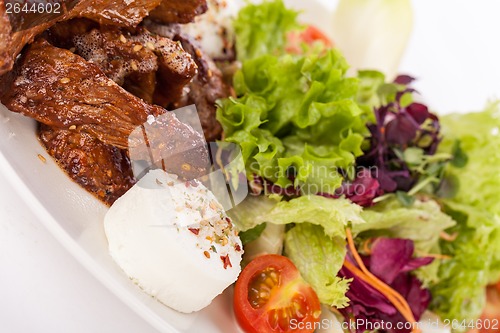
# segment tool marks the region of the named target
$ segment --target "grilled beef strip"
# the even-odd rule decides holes
[[[132,171],[131,164],[127,151],[104,143],[84,132],[79,132],[74,130],[62,129],[40,124],[39,129],[39,134],[40,140],[45,147],[48,153],[55,159],[58,164],[74,181],[108,205],[110,205],[135,184],[135,179]]]
[[[159,22],[164,23],[188,23],[193,22],[194,18],[198,15],[205,13],[208,9],[207,0],[186,0],[182,1],[176,0],[163,0],[159,6],[157,7],[150,13],[150,17]]]
[[[51,44],[57,47],[68,49],[74,48],[75,46],[73,39],[77,36],[85,35],[94,29],[100,29],[100,25],[96,22],[89,19],[83,18],[76,18],[65,21],[59,22],[54,25],[44,33],[43,37],[47,39]]]
[[[223,130],[220,124],[216,119],[216,109],[217,111],[216,100],[229,97],[231,93],[230,87],[224,81],[222,73],[212,59],[211,59],[189,39],[178,35],[176,39],[180,41],[185,51],[191,54],[198,67],[198,73],[188,86],[188,98],[187,105],[192,104],[196,105],[201,124],[203,129],[206,140],[210,142],[220,139]]]
[[[151,105],[127,92],[104,74],[96,65],[89,62],[67,50],[54,47],[44,40],[40,39],[28,47],[17,64],[9,83],[0,85],[0,96],[2,103],[12,111],[21,113],[49,126],[65,129],[71,129],[88,134],[107,144],[123,149],[134,149],[134,156],[148,160],[152,156],[170,157],[165,169],[184,178],[191,179],[204,174],[209,163],[205,142],[202,136],[187,125],[180,122],[173,114],[158,106]],[[148,138],[136,137],[130,141],[129,135],[150,120],[150,116],[156,117],[161,115],[161,119],[149,125]]]
[[[146,25],[149,30],[159,35],[172,39],[181,43],[184,50],[192,56],[198,68],[197,74],[184,90],[184,96],[176,101],[174,104],[165,104],[163,100],[157,96],[156,103],[170,109],[176,109],[188,105],[195,104],[196,106],[205,137],[208,142],[214,141],[221,138],[222,131],[222,127],[216,119],[216,100],[231,96],[231,88],[225,81],[222,73],[213,60],[209,57],[198,47],[196,42],[189,37],[181,33],[179,26],[175,24],[167,25],[160,24],[147,20]]]
[[[8,70],[12,67],[13,63],[13,57],[9,54],[9,49],[12,42],[11,31],[11,27],[8,16],[6,12],[4,1],[0,0],[0,75]]]
[[[158,59],[154,52],[140,43],[125,37],[127,33],[113,26],[105,26],[101,27],[95,22],[84,19],[74,19],[69,21],[61,22],[50,29],[48,36],[51,42],[57,46],[69,49],[81,56],[86,60],[96,65],[111,79],[131,93],[149,103],[153,103],[153,96],[156,86],[156,73],[158,69]],[[193,75],[188,70],[178,74],[190,80]],[[195,69],[195,65],[187,53],[184,60]]]
[[[183,50],[182,46],[168,38],[151,33],[144,28],[140,28],[138,33],[128,37],[133,41],[141,43],[144,47],[153,51],[158,58],[158,69],[156,77],[157,83],[154,95],[154,103],[163,106],[167,106],[181,98],[185,86],[191,82],[193,78],[197,73],[197,66],[191,55]]]
[[[130,92],[148,102],[163,105],[168,105],[178,100],[182,95],[184,86],[190,82],[197,72],[197,67],[190,54],[185,52],[179,44],[167,38],[152,34],[143,27],[139,27],[133,32],[110,26],[102,26],[98,29],[93,26],[91,21],[85,21],[78,19],[59,23],[50,29],[49,36],[52,42],[58,46],[70,49],[90,62],[96,65],[110,78]]]
[[[163,1],[161,0],[83,0],[76,6],[72,17],[82,17],[87,18],[102,24],[133,28],[137,26],[147,15]]]
[[[130,28],[137,26],[148,14],[151,10],[160,4],[161,0],[78,0],[66,1],[61,14],[44,15],[43,17],[36,15],[26,17],[23,13],[17,14],[10,19],[10,17],[7,25],[5,20],[7,16],[5,12],[4,0],[0,0],[0,38],[4,34],[8,34],[1,40],[7,43],[0,53],[0,75],[12,69],[13,61],[26,44],[33,42],[34,38],[58,22],[65,21],[74,18],[80,17],[92,19],[98,23]],[[19,31],[12,30],[13,24],[18,28],[27,28]]]

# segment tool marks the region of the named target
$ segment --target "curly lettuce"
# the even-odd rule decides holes
[[[467,162],[464,168],[451,167],[448,172],[459,179],[460,186],[454,198],[455,201],[486,210],[494,214],[500,215],[500,202],[498,192],[500,185],[500,174],[499,170],[500,160],[500,112],[499,108],[500,102],[489,105],[484,111],[475,113],[447,115],[441,118],[443,126],[442,134],[444,139],[440,146],[442,151],[451,151],[458,142],[461,149],[468,155]]]
[[[336,277],[341,268],[346,254],[346,226],[357,226],[363,224],[364,220],[361,216],[362,208],[346,199],[330,199],[320,196],[312,195],[310,196],[303,196],[286,201],[277,202],[274,198],[263,196],[246,198],[242,203],[228,212],[237,228],[253,233],[257,228],[265,223],[266,229],[270,226],[283,225],[289,229],[285,235],[285,253],[295,264],[306,281],[313,287],[322,303],[341,308],[347,306],[348,300],[345,295],[348,289],[349,280]]]
[[[238,97],[221,100],[218,104],[217,118],[222,125],[225,133],[225,141],[240,144],[248,175],[256,174],[282,187],[293,185],[301,188],[305,194],[324,193],[333,193],[342,183],[344,176],[339,170],[352,170],[357,157],[363,154],[361,147],[367,132],[365,125],[365,113],[356,102],[359,82],[357,78],[346,78],[345,73],[348,67],[346,61],[338,51],[330,50],[320,55],[296,56],[287,55],[280,57],[268,55],[245,61],[241,70],[237,72],[234,78],[234,87]]]
[[[307,223],[321,226],[329,237],[341,236],[345,239],[345,227],[349,225],[357,225],[365,223],[361,215],[362,208],[348,200],[340,198],[334,200],[320,196],[313,195],[309,196],[303,196],[286,201],[276,201],[275,199],[264,196],[246,198],[243,202],[227,212],[238,229],[244,231],[250,230],[263,223],[270,223],[280,225]]]
[[[440,282],[432,288],[433,297],[432,308],[444,318],[470,320],[478,317],[485,306],[485,286],[498,280],[500,276],[500,204],[498,200],[498,190],[500,186],[500,138],[499,134],[500,124],[499,103],[493,103],[482,112],[450,115],[441,118],[443,126],[443,142],[440,148],[444,151],[460,151],[458,163],[452,163],[446,171],[446,176],[443,186],[452,197],[444,201],[446,210],[459,224],[449,232],[456,232],[458,236],[454,242],[443,241],[441,245],[444,254],[449,255],[453,259],[443,262],[439,272]]]
[[[282,0],[275,0],[262,3],[258,5],[250,4],[246,6],[240,11],[234,23],[234,28],[236,36],[236,48],[238,60],[242,61],[268,54],[283,54],[287,40],[287,33],[294,30],[299,26],[296,19],[298,15],[296,11],[286,8]]]
[[[430,308],[444,318],[462,320],[472,320],[480,317],[485,305],[485,288],[492,280],[499,270],[498,252],[500,254],[500,221],[498,217],[475,207],[454,202],[449,200],[446,204],[446,213],[450,214],[458,223],[456,227],[449,231],[458,235],[457,239],[452,242],[441,241],[441,247],[444,254],[450,256],[449,260],[443,261],[439,271],[440,282],[431,287],[433,298]]]
[[[297,225],[288,232],[285,237],[285,253],[292,260],[299,270],[304,279],[311,285],[316,292],[321,303],[340,308],[347,307],[349,300],[346,295],[349,285],[350,279],[344,279],[336,276],[342,267],[346,253],[346,239],[340,234],[334,237],[327,236],[321,227],[308,223],[304,223]]]

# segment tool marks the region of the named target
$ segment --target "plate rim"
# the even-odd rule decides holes
[[[144,304],[135,301],[134,296],[123,287],[115,283],[112,277],[102,270],[94,259],[80,246],[77,243],[60,225],[52,215],[43,205],[20,177],[1,149],[0,149],[0,171],[3,173],[4,177],[21,199],[31,211],[36,218],[53,236],[86,270],[140,317],[156,329],[162,332],[169,333],[183,333],[173,327],[170,323],[154,313]],[[0,106],[8,110],[2,103]]]
[[[26,182],[24,182],[16,170],[3,151],[0,148],[0,170],[7,181],[36,218],[63,248],[96,279],[116,297],[141,318],[158,331],[165,333],[182,333],[163,317],[150,310],[146,304],[135,301],[135,296],[124,287],[116,283],[112,277],[100,268],[99,264],[66,232],[56,219],[31,190]],[[330,11],[322,0],[310,0],[308,6],[313,5],[324,10],[326,12]],[[292,3],[302,3],[302,0],[284,0],[289,5]],[[6,106],[0,103],[0,107],[12,113]],[[62,176],[66,176],[61,168]],[[40,148],[45,149],[40,143]],[[254,0],[249,0],[252,2],[259,2]]]

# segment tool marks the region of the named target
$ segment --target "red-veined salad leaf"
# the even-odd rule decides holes
[[[386,237],[410,239],[414,242],[417,255],[422,256],[432,255],[439,256],[442,252],[439,245],[440,237],[440,233],[454,226],[456,223],[451,217],[441,211],[441,208],[437,202],[432,200],[417,200],[409,207],[405,207],[397,199],[391,199],[380,203],[369,209],[363,211],[362,216],[366,223],[352,226],[353,233],[361,240],[374,239],[378,237]],[[423,267],[415,272],[419,279],[427,286],[439,282],[438,272],[441,261],[437,260],[431,264]]]
[[[392,193],[398,191],[408,192],[420,181],[439,183],[444,166],[449,159],[449,155],[435,155],[441,139],[440,132],[440,125],[437,116],[430,112],[424,104],[413,102],[412,95],[414,91],[399,83],[411,83],[412,79],[406,76],[395,80],[398,84],[392,85],[380,85],[378,90],[379,102],[385,103],[375,109],[375,121],[368,125],[371,134],[370,141],[370,147],[357,161],[360,166],[371,167],[376,166],[373,176],[380,184],[380,193]],[[372,72],[368,77],[373,79],[374,75]],[[365,78],[368,73],[362,74]]]
[[[379,237],[371,246],[371,254],[362,258],[366,267],[377,277],[396,291],[406,300],[416,320],[418,320],[430,303],[431,297],[429,290],[425,289],[417,278],[409,273],[416,268],[427,265],[433,261],[431,257],[413,258],[414,251],[413,240]],[[388,332],[410,332],[410,329],[396,329],[397,323],[406,322],[404,318],[389,300],[372,286],[361,279],[344,265],[340,272],[340,276],[352,280],[347,295],[350,301],[349,306],[339,310],[345,318],[357,320],[365,325],[357,325],[356,332],[370,331],[368,322],[384,322],[393,324],[393,328]],[[347,259],[354,262],[349,253]]]

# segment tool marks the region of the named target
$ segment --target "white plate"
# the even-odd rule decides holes
[[[197,314],[183,315],[169,309],[143,293],[125,276],[108,255],[107,245],[102,226],[102,218],[106,210],[104,206],[68,178],[47,155],[37,140],[34,121],[10,112],[0,105],[0,170],[47,228],[77,260],[137,313],[162,332],[236,332],[232,313],[229,293],[220,297],[207,309]],[[469,15],[467,8],[454,7],[453,13],[449,11],[455,0],[446,0],[426,6],[425,1],[415,4],[416,23],[414,36],[402,65],[403,70],[419,77],[418,88],[431,105],[445,111],[479,109],[488,97],[499,95],[500,60],[497,44],[487,42],[494,34],[487,35],[487,31],[500,31],[500,23],[489,16],[497,13],[494,5],[478,7],[482,16],[489,19],[469,21],[464,19]],[[305,1],[295,0],[298,6],[306,7],[306,19],[321,27],[329,28],[332,6],[326,7],[320,5],[330,0],[313,0]],[[46,157],[46,164],[39,159],[38,153]],[[442,20],[444,15],[448,15],[445,26]],[[477,24],[481,25],[475,30],[471,28]]]
[[[207,308],[195,314],[181,314],[161,304],[143,292],[129,280],[108,254],[107,243],[103,228],[103,218],[107,209],[104,205],[71,180],[57,165],[45,151],[36,137],[36,124],[33,120],[11,112],[0,104],[0,170],[43,224],[68,251],[99,280],[137,313],[161,332],[175,333],[180,332],[202,332],[206,333],[227,332],[234,332],[238,330],[234,320],[231,308],[231,289],[219,297]],[[307,17],[312,18],[311,14],[316,13],[323,18],[323,22],[328,22],[329,14],[318,2],[312,1],[306,6],[309,8]],[[39,155],[44,156],[44,163]]]
[[[11,113],[4,107],[0,105],[0,170],[30,207],[38,218],[63,246],[99,280],[136,312],[161,332],[199,332],[202,326],[204,332],[222,332],[224,328],[233,326],[232,312],[226,309],[230,308],[229,296],[220,297],[207,309],[199,313],[189,315],[181,314],[161,304],[144,293],[130,281],[109,256],[103,228],[103,217],[107,209],[104,205],[72,181],[56,164],[48,155],[38,141],[35,132],[35,122],[20,115]],[[38,155],[44,156],[47,162],[42,162]],[[217,321],[209,320],[216,315]]]

